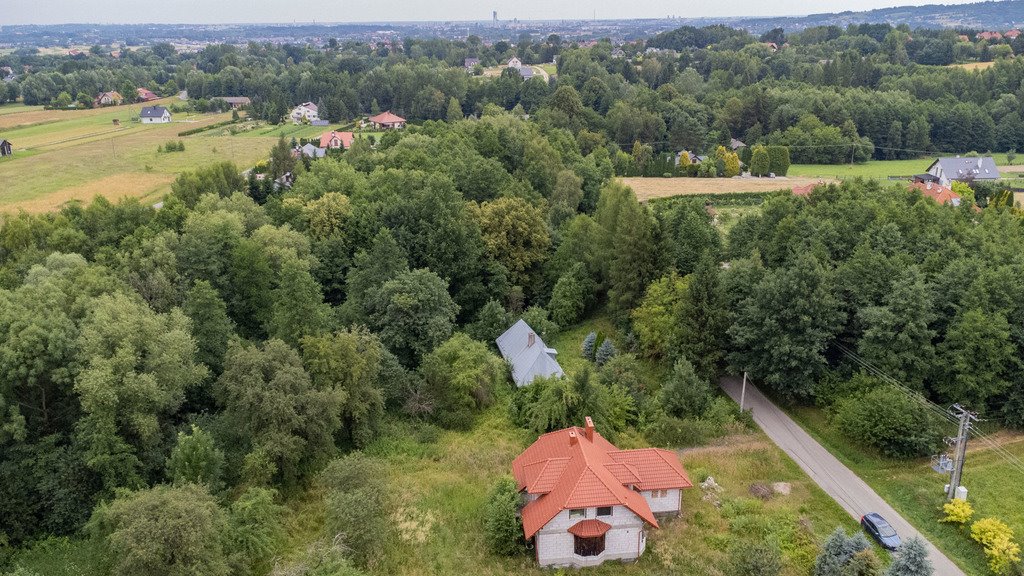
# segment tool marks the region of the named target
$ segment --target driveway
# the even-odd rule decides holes
[[[795,461],[818,485],[853,517],[859,521],[860,517],[869,512],[877,512],[887,519],[904,540],[916,535],[924,542],[937,576],[964,576],[964,572],[916,530],[852,471],[844,465],[751,384],[748,379],[743,408],[752,410],[753,419],[775,443]],[[740,401],[742,378],[733,376],[725,376],[720,381],[721,388],[736,402]]]

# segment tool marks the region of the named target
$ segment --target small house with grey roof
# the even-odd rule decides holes
[[[552,348],[548,348],[540,337],[524,320],[521,319],[496,339],[496,343],[502,356],[510,364],[513,380],[519,388],[532,383],[534,379],[540,377],[563,376],[564,372],[556,359],[557,351]]]
[[[982,157],[945,157],[936,159],[928,168],[927,173],[935,178],[938,183],[944,186],[950,186],[953,181],[967,182],[978,181],[993,181],[1000,178],[1000,174],[994,160],[990,155]]]

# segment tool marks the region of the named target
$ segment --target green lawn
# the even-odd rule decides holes
[[[554,77],[557,73],[557,65],[550,63],[541,64],[537,65],[537,67],[541,68],[550,75]]]
[[[212,131],[179,138],[178,132],[231,119],[230,113],[194,115],[174,114],[174,122],[167,124],[143,124],[129,121],[130,116],[138,113],[138,105],[94,110],[70,111],[28,111],[23,116],[34,121],[2,132],[14,143],[15,155],[0,162],[0,178],[6,183],[0,192],[0,212],[22,209],[32,212],[53,210],[72,200],[87,201],[100,194],[112,198],[124,197],[156,198],[169,190],[170,184],[179,173],[219,161],[232,161],[244,169],[267,156],[275,138],[229,138]],[[157,147],[171,140],[183,140],[186,146],[185,152],[157,153]],[[113,124],[114,118],[121,119],[121,127]]]
[[[843,179],[857,177],[884,179],[890,176],[910,176],[916,174],[924,173],[933,161],[935,157],[926,157],[921,159],[909,160],[892,160],[888,161],[872,160],[862,164],[817,165],[813,164],[793,164],[788,171],[787,176],[799,176]],[[992,154],[998,165],[1006,165],[1006,154]]]
[[[948,478],[932,471],[929,460],[903,461],[889,459],[853,444],[827,423],[823,412],[816,408],[797,408],[788,411],[806,430],[855,472],[909,521],[969,574],[989,574],[981,548],[969,538],[967,531],[936,522],[941,516],[940,507],[944,501],[943,486]],[[1019,539],[1024,536],[1024,475],[1012,468],[992,452],[983,448],[979,441],[969,447],[963,484],[969,491],[968,498],[975,510],[975,519],[991,516],[999,517],[1013,528]],[[1019,457],[1024,457],[1024,436],[1006,436],[1006,449]]]
[[[0,105],[0,115],[19,113],[29,111],[36,111],[43,110],[44,106],[28,106],[18,103],[8,103]]]

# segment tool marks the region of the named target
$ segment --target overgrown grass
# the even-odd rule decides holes
[[[557,360],[567,375],[574,375],[586,366],[593,368],[593,363],[582,356],[582,342],[591,330],[611,339],[620,353],[625,351],[626,343],[626,335],[620,331],[605,312],[600,312],[583,322],[569,327],[565,327],[547,344],[558,351]],[[644,380],[647,390],[654,391],[660,389],[662,381],[669,369],[663,364],[640,356],[639,364],[642,371],[640,375]]]
[[[823,411],[816,408],[796,408],[788,410],[796,421],[838,458],[855,472],[902,515],[969,574],[989,574],[980,546],[970,540],[968,531],[948,524],[938,523],[944,499],[943,486],[949,478],[932,471],[929,459],[906,461],[889,459],[852,442],[828,424]],[[976,440],[969,448],[963,483],[969,490],[968,498],[975,510],[974,520],[994,515],[1010,525],[1018,536],[1024,536],[1024,476]],[[1005,435],[1000,437],[1006,449],[1019,457],[1024,457],[1024,435]]]

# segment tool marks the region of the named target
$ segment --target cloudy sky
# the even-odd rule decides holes
[[[490,20],[491,10],[497,10],[501,19],[562,19],[599,18],[634,18],[674,16],[741,16],[790,15],[847,10],[860,10],[910,4],[924,4],[930,2],[891,0],[740,0],[721,2],[682,0],[366,0],[357,1],[343,0],[310,1],[282,0],[0,0],[0,24],[95,23],[166,23],[327,22],[446,20]],[[966,3],[958,0],[947,0],[941,3]]]

